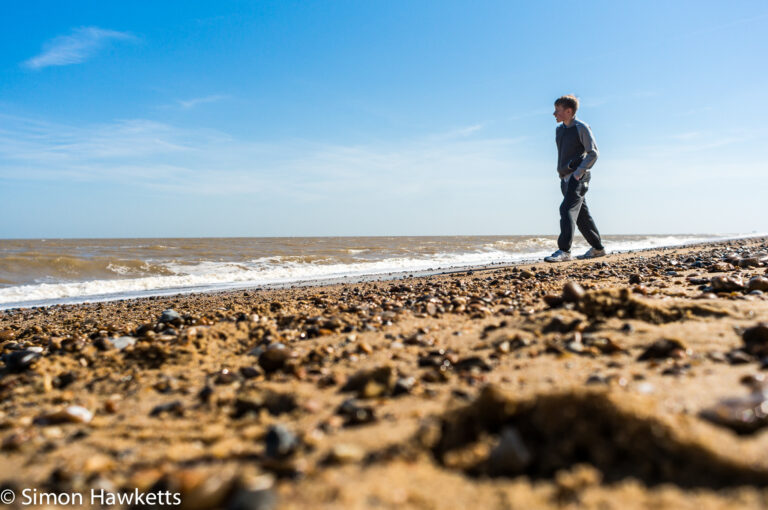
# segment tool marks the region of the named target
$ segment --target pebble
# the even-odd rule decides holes
[[[396,382],[392,391],[392,395],[394,396],[411,393],[415,385],[416,381],[415,377],[411,376],[409,377],[404,377],[398,378]]]
[[[290,359],[290,353],[284,344],[280,343],[276,343],[271,345],[259,355],[258,362],[260,367],[267,373],[272,373],[284,369],[288,360]]]
[[[239,372],[242,377],[246,379],[252,379],[258,377],[262,375],[262,371],[256,367],[250,366],[244,366],[239,369]]]
[[[183,415],[184,411],[184,407],[181,401],[177,400],[167,403],[158,405],[153,408],[150,412],[149,416],[159,416],[163,414],[173,414],[179,416]]]
[[[489,467],[489,474],[493,476],[505,475],[512,476],[519,474],[531,463],[532,456],[516,428],[507,425],[501,432],[498,444],[491,451],[488,459]]]
[[[178,322],[180,323],[182,319],[179,313],[172,309],[168,309],[163,311],[159,319],[159,322],[164,323],[171,323]]]
[[[112,347],[121,350],[131,346],[134,346],[137,340],[135,337],[127,336],[123,336],[115,338],[108,338],[107,341]]]
[[[93,413],[84,407],[76,405],[71,405],[52,413],[41,416],[36,419],[35,423],[42,425],[49,425],[71,423],[86,424],[91,422],[93,417]]]
[[[741,278],[733,276],[716,276],[711,279],[712,289],[716,292],[726,292],[739,291],[744,289],[744,283]]]
[[[751,354],[762,356],[768,355],[768,322],[761,322],[756,325],[745,330],[742,335],[742,339],[744,343],[745,350]]]
[[[754,361],[754,359],[751,355],[744,351],[740,349],[736,349],[729,351],[726,355],[728,362],[732,365],[746,364]]]
[[[682,359],[693,352],[681,341],[676,339],[661,339],[648,346],[646,349],[638,358],[639,361],[663,359],[668,358],[675,358]]]
[[[2,359],[9,372],[17,373],[25,371],[31,367],[35,361],[42,357],[38,350],[28,349],[17,351],[2,355]]]
[[[360,462],[364,457],[365,453],[363,449],[356,445],[344,443],[340,443],[333,446],[327,457],[327,462],[331,464],[347,464]]]
[[[747,290],[752,291],[764,291],[762,292],[768,291],[768,278],[759,275],[751,278],[747,285]]]
[[[455,370],[460,371],[479,371],[488,372],[492,370],[492,367],[482,358],[478,356],[471,356],[457,361],[454,365]]]
[[[562,297],[564,302],[571,303],[577,303],[583,298],[585,294],[585,290],[576,282],[570,281],[563,287]]]
[[[345,426],[353,426],[367,424],[376,421],[375,412],[373,408],[359,405],[355,399],[346,399],[339,407],[335,413],[345,418]]]
[[[276,458],[285,458],[294,454],[299,446],[299,440],[296,435],[283,425],[279,424],[270,426],[265,437],[265,449],[267,457]]]
[[[359,398],[374,398],[392,394],[397,380],[397,374],[395,368],[389,365],[383,365],[370,369],[362,370],[350,376],[346,384],[342,387],[342,391],[356,391]]]
[[[250,413],[258,414],[263,409],[275,416],[291,412],[298,408],[298,403],[294,393],[283,393],[272,391],[265,391],[264,393],[252,396],[240,396],[235,400],[233,418],[240,418]]]
[[[608,384],[608,380],[604,375],[600,374],[592,374],[587,378],[586,383],[587,385],[598,384]]]
[[[754,433],[768,425],[768,400],[766,400],[766,394],[761,391],[756,391],[745,397],[730,398],[722,400],[713,406],[704,410],[700,413],[701,417],[715,424],[726,427],[741,435],[748,435]]]
[[[231,384],[238,380],[238,376],[230,370],[226,368],[224,368],[217,372],[214,379],[215,384],[220,385],[226,385]]]

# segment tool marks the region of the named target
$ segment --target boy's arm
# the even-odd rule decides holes
[[[574,172],[575,177],[579,179],[594,165],[599,156],[599,152],[593,135],[590,128],[585,124],[581,123],[577,125],[577,131],[580,141],[584,147],[586,154],[583,160]]]

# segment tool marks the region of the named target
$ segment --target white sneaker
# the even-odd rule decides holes
[[[601,257],[606,255],[606,251],[604,249],[600,250],[596,249],[593,247],[583,254],[584,255],[577,256],[578,259],[587,259]]]
[[[558,262],[571,260],[571,256],[569,252],[567,252],[560,250],[558,250],[551,255],[544,258],[545,262]]]

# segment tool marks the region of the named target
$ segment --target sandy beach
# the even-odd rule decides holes
[[[103,495],[142,493],[146,499],[116,506],[166,506],[155,494],[177,495],[184,509],[353,508],[764,508],[768,503],[768,381],[768,322],[768,239],[759,238],[613,255],[596,260],[515,266],[434,276],[310,287],[173,296],[0,311],[0,449],[0,486],[15,493],[18,506],[25,488],[41,494],[85,494],[83,506],[95,506],[91,490]]]

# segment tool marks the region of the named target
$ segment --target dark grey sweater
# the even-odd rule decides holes
[[[580,177],[594,165],[599,154],[590,126],[575,118],[572,124],[569,128],[561,123],[556,129],[556,142],[558,150],[558,164],[557,169],[560,177],[564,179],[569,178],[571,174],[576,174]]]

